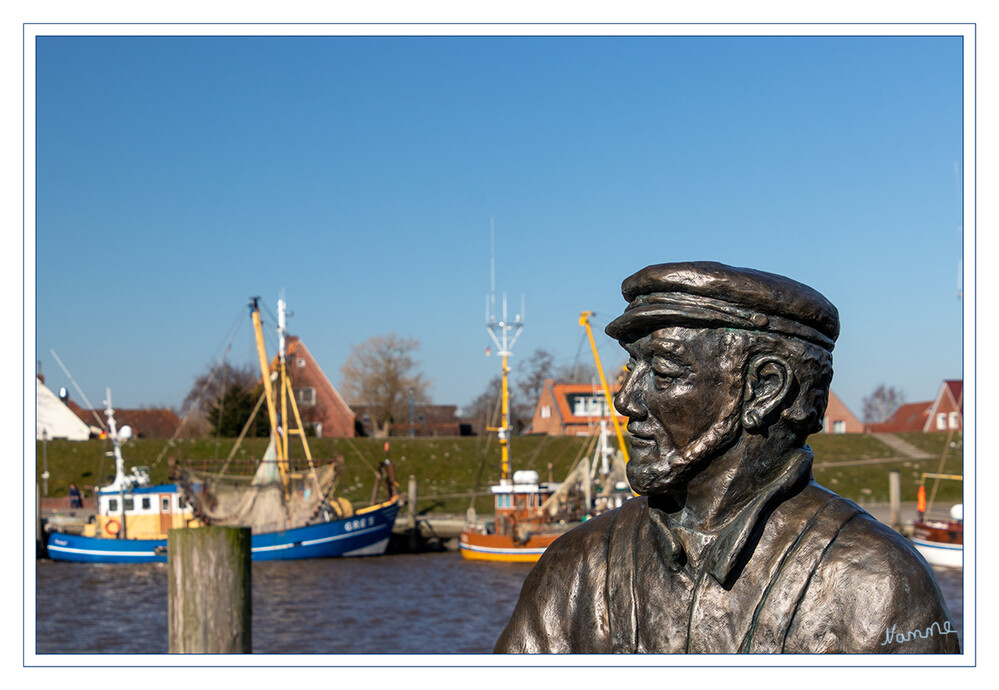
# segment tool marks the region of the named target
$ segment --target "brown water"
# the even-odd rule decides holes
[[[513,609],[530,565],[487,563],[464,560],[458,553],[372,557],[366,558],[253,563],[253,652],[271,654],[336,654],[340,653],[437,654],[489,653]],[[37,562],[36,633],[37,654],[168,654],[167,576],[166,564],[75,564],[42,560]],[[938,580],[963,643],[962,575],[960,570],[936,569]]]

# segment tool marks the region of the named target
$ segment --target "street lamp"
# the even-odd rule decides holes
[[[49,473],[47,469],[47,442],[48,438],[47,429],[42,429],[43,455],[43,472],[41,476],[43,484],[43,495],[48,498],[48,485]]]
[[[414,399],[415,391],[413,387],[408,388],[409,397],[410,417],[410,437],[415,437],[414,416]]]

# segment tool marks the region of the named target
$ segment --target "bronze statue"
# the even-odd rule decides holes
[[[832,375],[831,352],[839,332],[838,310],[816,291],[782,276],[710,262],[688,262],[649,266],[625,280],[621,289],[629,306],[606,330],[629,354],[628,374],[614,403],[629,420],[632,454],[626,471],[638,497],[573,529],[551,545],[528,576],[514,612],[494,651],[509,653],[959,653],[958,636],[930,568],[904,538],[849,501],[814,483],[811,472],[812,454],[804,441],[821,428]]]

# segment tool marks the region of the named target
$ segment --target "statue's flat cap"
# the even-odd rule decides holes
[[[831,350],[839,333],[838,311],[823,295],[808,286],[783,276],[753,269],[734,267],[715,262],[675,262],[648,266],[622,281],[622,294],[629,303],[624,313],[605,328],[607,334],[622,341],[633,340],[665,326],[724,327],[779,333],[804,339]]]

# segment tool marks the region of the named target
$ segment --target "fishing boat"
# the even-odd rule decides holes
[[[506,320],[506,304],[503,300],[503,321],[490,320],[487,325],[502,358],[502,421],[500,427],[489,429],[497,432],[501,451],[501,471],[499,483],[489,487],[494,499],[494,519],[482,525],[470,522],[460,534],[460,550],[463,558],[474,560],[535,563],[550,545],[562,534],[598,513],[615,508],[632,495],[626,477],[624,466],[627,460],[627,452],[613,409],[610,394],[588,322],[589,312],[583,312],[579,323],[587,328],[605,398],[607,416],[613,421],[621,449],[617,455],[609,449],[606,418],[601,420],[599,439],[597,452],[604,460],[590,463],[587,452],[581,454],[562,483],[542,482],[535,470],[519,470],[510,475],[509,440],[511,431],[509,417],[508,357],[522,326],[519,316],[512,325]],[[508,340],[508,332],[516,328],[512,340]],[[601,470],[596,484],[598,466]]]
[[[110,563],[166,561],[166,533],[169,529],[199,525],[190,506],[185,503],[175,484],[151,485],[147,467],[131,467],[127,475],[121,447],[132,435],[131,427],[125,425],[118,429],[108,389],[105,404],[108,438],[113,445],[109,454],[115,459],[115,476],[113,482],[95,491],[96,515],[79,534],[55,530],[49,533],[46,546],[48,557],[54,560]]]
[[[279,300],[279,352],[272,364],[267,359],[257,298],[250,300],[250,310],[256,338],[264,393],[221,471],[209,472],[173,465],[171,484],[150,485],[148,470],[133,467],[127,475],[120,444],[131,436],[127,426],[117,431],[109,391],[106,410],[116,466],[115,481],[97,491],[98,510],[94,523],[87,525],[82,535],[50,533],[47,545],[50,559],[95,562],[162,562],[167,560],[167,531],[172,528],[225,525],[251,528],[251,556],[254,561],[378,555],[385,553],[401,501],[391,462],[385,460],[379,468],[379,482],[387,486],[387,499],[356,510],[347,500],[332,495],[342,463],[336,460],[321,463],[313,460],[285,366],[285,304]],[[271,430],[267,449],[252,476],[234,476],[225,470],[264,401],[267,407]],[[304,451],[305,467],[295,468],[290,458],[289,436],[298,435]]]
[[[917,495],[917,518],[914,522],[911,540],[916,549],[930,565],[953,568],[963,568],[963,504],[957,504],[951,507],[948,520],[926,518],[925,478],[961,480],[962,476],[927,473],[923,473]]]

